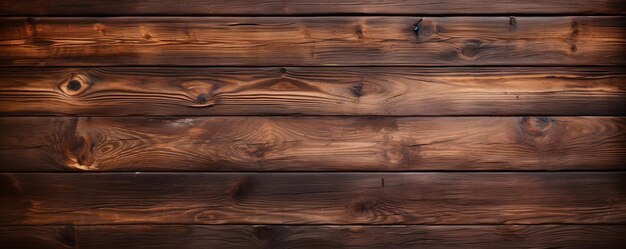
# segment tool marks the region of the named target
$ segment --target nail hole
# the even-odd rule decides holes
[[[415,34],[415,35],[419,36],[420,24],[423,20],[421,17],[417,22],[413,25],[412,30]]]

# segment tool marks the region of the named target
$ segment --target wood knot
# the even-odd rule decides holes
[[[193,80],[195,81],[190,81],[181,83],[180,87],[185,90],[188,94],[189,98],[194,102],[191,106],[196,107],[208,107],[212,106],[217,103],[213,98],[218,92],[219,85],[213,84],[206,82],[198,80]]]
[[[520,125],[525,133],[532,136],[542,136],[546,134],[557,122],[551,118],[547,117],[524,117],[520,119]]]
[[[352,215],[357,216],[364,216],[371,213],[376,210],[377,206],[380,205],[378,201],[370,197],[366,197],[368,198],[361,198],[354,200],[349,204],[349,208],[348,209]]]
[[[259,143],[255,144],[247,144],[246,149],[246,153],[255,158],[262,158],[271,150],[271,146],[269,144],[263,143]]]
[[[460,49],[461,53],[464,57],[472,58],[479,54],[481,47],[481,41],[479,40],[471,39],[473,40],[468,40],[464,42]]]
[[[95,159],[93,156],[93,151],[94,145],[91,140],[87,137],[81,136],[77,136],[71,146],[71,151],[75,158],[75,162],[80,166],[88,167],[95,163]]]
[[[358,39],[363,39],[365,38],[364,29],[360,26],[358,26],[355,31],[355,33]]]
[[[384,158],[389,162],[393,164],[398,164],[402,162],[404,158],[404,154],[402,150],[403,149],[394,148],[384,149]]]
[[[90,82],[88,77],[84,75],[72,75],[70,78],[65,81],[64,82],[60,87],[63,92],[69,95],[77,95],[83,92],[93,84]]]
[[[572,30],[570,34],[570,39],[572,40],[576,40],[580,33],[580,28],[579,30],[578,24],[575,20],[572,24]]]
[[[280,73],[284,74],[287,73],[287,69],[285,68],[280,68]]]
[[[352,94],[353,95],[357,98],[359,98],[363,96],[364,95],[363,91],[364,85],[363,83],[359,83],[352,85],[349,89]]]
[[[571,25],[571,28],[572,30],[569,37],[567,39],[567,43],[569,44],[569,48],[570,52],[574,53],[575,52],[578,50],[577,44],[578,38],[580,31],[578,22],[574,21],[573,21]]]
[[[200,104],[206,104],[207,102],[206,94],[200,94],[196,97],[196,101]]]
[[[255,226],[253,232],[255,238],[262,241],[266,241],[271,240],[272,236],[272,232],[273,233],[271,228],[267,226]]]
[[[399,167],[408,167],[416,164],[420,160],[421,156],[421,144],[414,144],[399,142],[392,142],[385,145],[386,149],[384,149],[382,153],[385,160],[391,165]]]
[[[81,84],[78,80],[72,79],[74,80],[70,80],[67,85],[67,89],[72,91],[76,91],[80,90],[81,86]]]

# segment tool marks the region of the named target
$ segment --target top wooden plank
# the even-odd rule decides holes
[[[264,0],[239,0],[235,1],[221,0],[140,0],[136,1],[116,0],[93,0],[89,1],[69,0],[64,1],[32,0],[20,1],[0,0],[0,16],[20,16],[31,15],[44,16],[48,15],[61,16],[107,16],[152,15],[306,15],[357,14],[405,14],[438,15],[461,14],[621,14],[626,13],[625,2],[620,0],[535,0],[531,1],[503,0],[403,0],[388,1],[368,0],[292,0],[288,1]]]
[[[0,18],[0,66],[240,66],[359,66],[363,65],[452,66],[486,65],[501,66],[592,66],[626,65],[626,18],[619,16],[585,17],[578,16],[544,17],[429,17],[422,19],[418,17],[348,17],[135,17],[101,18]],[[417,34],[411,29],[419,21],[419,30]]]

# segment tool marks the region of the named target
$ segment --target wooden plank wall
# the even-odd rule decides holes
[[[96,0],[88,1],[0,0],[0,248],[622,248],[626,243],[626,39],[626,2],[622,0],[448,0],[434,1],[412,0],[275,1],[259,0],[166,0],[150,1]]]

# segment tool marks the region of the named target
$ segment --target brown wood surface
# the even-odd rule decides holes
[[[93,248],[268,248],[411,248],[498,248],[504,245],[510,248],[621,248],[626,242],[626,226],[619,225],[609,226],[554,225],[468,226],[203,226],[123,226],[95,226],[79,227],[80,247]]]
[[[625,248],[626,233],[626,1],[622,0],[289,0],[92,0],[86,1],[0,0],[0,248],[385,248]]]
[[[609,16],[595,17],[576,16],[540,17],[425,17],[420,24],[419,36],[413,33],[412,26],[421,19],[417,17],[345,17],[130,17],[106,18],[0,18],[0,66],[91,66],[102,65],[119,66],[142,65],[207,65],[275,66],[403,65],[437,66],[454,65],[510,65],[515,66],[596,65],[625,65],[626,18]]]
[[[474,67],[465,68],[377,67],[293,67],[237,68],[226,67],[210,68],[131,68],[0,68],[0,113],[7,115],[46,115],[73,114],[97,116],[140,115],[230,115],[296,114],[317,115],[608,115],[626,115],[626,74],[623,68],[496,68]]]
[[[0,178],[3,204],[0,208],[0,225],[173,224],[558,224],[626,224],[626,172],[593,173],[541,173],[310,173],[153,173],[128,173],[1,173]]]
[[[453,226],[206,226],[123,226],[90,226],[78,228],[81,247],[90,248],[283,248],[440,248],[498,248],[504,245],[509,248],[621,248],[626,242],[626,226],[619,225],[607,226],[555,225]]]
[[[506,0],[441,0],[437,1],[413,0],[382,1],[378,0],[300,0],[278,1],[256,0],[239,0],[235,1],[221,0],[137,0],[133,1],[121,0],[91,0],[87,1],[69,0],[62,1],[34,0],[13,1],[9,0],[0,0],[0,15],[5,16],[51,15],[56,16],[75,16],[104,15],[108,16],[139,15],[289,15],[320,15],[353,13],[364,14],[400,14],[417,15],[466,14],[626,14],[626,4],[619,0],[538,0],[528,1]]]
[[[504,246],[518,248],[619,248],[626,243],[626,226],[622,225],[441,225],[434,226],[422,225],[325,226],[247,225],[101,225],[92,226],[0,226],[0,243],[3,247],[15,249],[60,248],[218,248],[362,248],[394,248],[398,247],[441,248],[498,248]]]
[[[221,171],[241,170],[248,171],[282,170],[287,171],[343,171],[465,170],[623,170],[626,151],[626,119],[621,117],[434,117],[412,118],[374,117],[209,117],[158,118],[138,117],[115,118],[103,117],[6,117],[0,119],[0,163],[0,171],[56,171],[75,170],[98,171],[184,171],[188,170]]]
[[[0,226],[0,248],[15,249],[48,249],[52,248],[65,249],[76,248],[76,229],[72,226]],[[2,203],[2,205],[6,205],[6,203]]]
[[[619,248],[626,243],[626,239],[623,235],[626,231],[626,226],[537,225],[533,226],[518,225],[504,226],[130,226],[96,226],[78,227],[81,247],[90,248],[257,248],[420,248],[497,248],[504,244],[511,248],[588,248],[592,247],[611,248]]]

